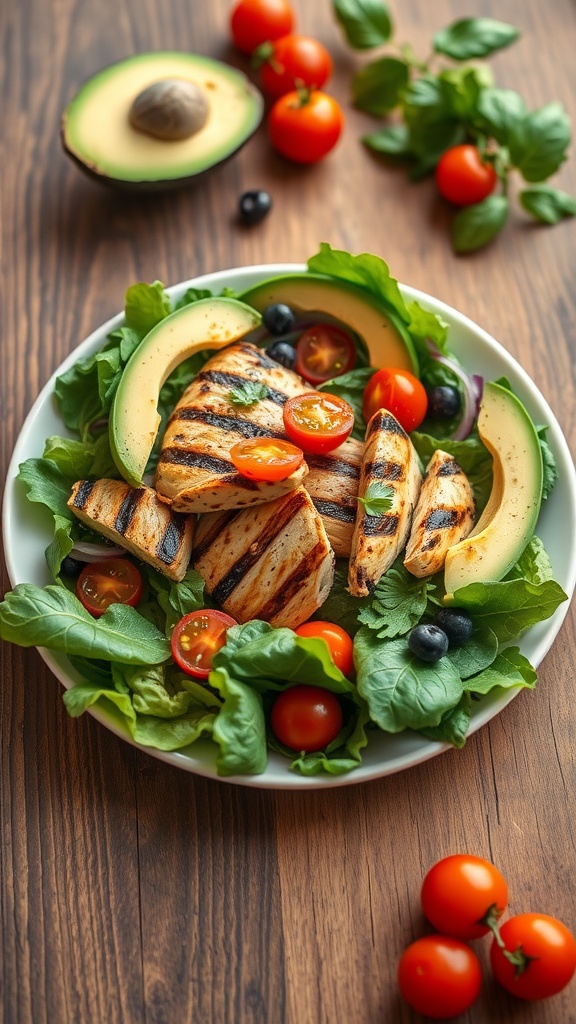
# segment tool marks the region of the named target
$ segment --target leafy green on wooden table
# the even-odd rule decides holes
[[[362,141],[373,152],[396,164],[406,163],[410,179],[416,181],[435,172],[442,155],[458,145],[471,144],[476,147],[481,161],[494,167],[498,191],[462,205],[453,220],[451,232],[453,249],[462,254],[485,246],[503,230],[510,212],[509,180],[514,172],[529,186],[520,190],[518,198],[522,209],[540,223],[551,225],[576,213],[576,198],[547,183],[566,159],[571,139],[571,123],[562,105],[555,101],[529,112],[522,97],[513,90],[499,88],[485,59],[516,42],[520,34],[516,27],[488,17],[463,17],[436,33],[431,42],[432,57],[420,61],[406,44],[367,63],[351,78],[351,100],[358,109],[380,118],[396,115],[380,129],[365,136]],[[390,8],[380,0],[333,0],[333,11],[351,48],[362,50],[373,49],[391,41],[394,29]]]

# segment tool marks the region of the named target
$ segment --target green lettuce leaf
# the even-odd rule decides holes
[[[256,691],[244,682],[232,677],[224,668],[220,667],[211,672],[209,678],[210,686],[217,690],[224,703],[213,725],[213,737],[220,749],[217,759],[217,773],[224,776],[240,774],[260,774],[266,769],[267,761],[266,727],[261,697]]]
[[[135,284],[128,288],[125,298],[125,317],[126,325],[145,335],[171,312],[171,305],[169,297],[164,290],[163,283],[156,281],[151,284],[140,282]]]

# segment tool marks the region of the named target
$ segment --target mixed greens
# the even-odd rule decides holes
[[[52,583],[44,588],[28,583],[19,583],[0,605],[0,636],[23,646],[41,646],[64,652],[83,680],[64,693],[65,706],[74,717],[96,704],[114,706],[135,742],[162,750],[183,750],[203,735],[217,744],[216,770],[222,776],[265,772],[269,748],[287,755],[290,768],[305,775],[345,773],[359,765],[371,729],[394,733],[409,729],[458,747],[464,745],[474,700],[492,690],[535,686],[536,672],[514,643],[528,627],[551,616],[567,596],[554,578],[550,561],[539,539],[534,536],[509,574],[500,582],[469,585],[457,592],[458,603],[474,620],[473,636],[431,665],[411,655],[405,637],[416,624],[433,620],[443,601],[441,578],[415,579],[398,559],[368,598],[354,599],[346,589],[347,563],[338,560],[332,593],[314,618],[339,623],[354,639],[355,680],[350,680],[335,666],[322,639],[298,637],[293,631],[256,620],[229,628],[225,646],[215,655],[207,686],[184,674],[171,659],[169,637],[181,616],[212,605],[199,574],[192,570],[177,584],[142,562],[144,594],[137,608],[116,604],[95,620],[77,599],[62,566],[75,544],[103,542],[78,521],[66,504],[74,481],[119,476],[109,448],[108,419],[114,395],[126,363],[149,330],[175,309],[211,295],[207,290],[189,289],[174,306],[161,283],[135,285],[127,291],[124,324],[110,334],[102,350],[79,361],[56,380],[55,396],[64,424],[73,437],[48,437],[42,457],[29,459],[20,466],[19,478],[29,500],[47,507],[53,515],[54,533],[45,555]],[[370,254],[355,256],[324,246],[308,262],[308,269],[353,283],[386,300],[406,327],[416,347],[422,379],[427,388],[446,383],[463,391],[462,373],[447,348],[447,325],[415,302],[406,303],[385,262]],[[343,730],[324,751],[299,754],[282,747],[269,729],[269,710],[277,693],[296,683],[318,686],[337,694],[344,712]],[[492,483],[492,459],[473,428],[464,439],[458,435],[458,422],[427,420],[410,436],[424,466],[438,445],[454,456],[471,481],[478,514],[487,502]],[[356,412],[356,437],[365,435],[361,411],[363,390],[375,368],[361,366],[322,387],[347,399]],[[211,354],[203,351],[178,366],[161,391],[159,410],[164,423],[186,386]],[[551,492],[557,470],[542,427],[538,429],[544,464],[544,498]],[[243,404],[259,396],[239,394],[233,399]],[[153,451],[148,469],[153,470],[158,455]],[[386,502],[386,495],[372,495],[373,500]]]

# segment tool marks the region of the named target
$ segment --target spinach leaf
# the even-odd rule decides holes
[[[482,671],[493,663],[498,651],[498,640],[495,633],[486,624],[482,623],[475,628],[471,638],[460,647],[451,647],[446,655],[458,672],[461,679],[465,680]]]
[[[554,580],[549,580],[539,583],[532,583],[522,577],[498,582],[473,583],[455,591],[453,598],[454,606],[462,607],[468,610],[478,625],[482,624],[492,629],[501,643],[505,643],[515,640],[529,627],[550,617],[567,598],[561,586]]]
[[[420,730],[427,738],[439,742],[449,743],[456,748],[461,749],[465,744],[467,734],[471,719],[472,701],[471,695],[465,692],[456,707],[446,712],[437,726]]]
[[[535,671],[529,662],[517,647],[508,647],[499,653],[491,665],[478,674],[467,680],[466,689],[470,693],[486,694],[496,687],[507,689],[515,687],[521,687],[533,689],[536,684],[537,676]]]
[[[225,776],[240,774],[257,774],[265,771],[267,760],[266,729],[261,696],[245,682],[231,676],[222,666],[211,672],[209,679],[210,686],[217,690],[223,702],[221,709],[213,724],[213,739],[218,743],[220,750],[217,759],[217,770],[220,775]]]

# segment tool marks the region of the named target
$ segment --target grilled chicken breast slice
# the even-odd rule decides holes
[[[73,485],[71,496],[67,504],[74,514],[87,526],[121,546],[173,580],[181,580],[188,569],[192,547],[195,519],[173,511],[164,503],[160,501],[152,488],[145,486],[133,488],[127,482],[110,479],[101,479],[96,481],[80,480]]]
[[[364,447],[363,443],[350,437],[335,450],[324,455],[306,455],[309,473],[304,483],[317,510],[320,514],[331,546],[338,557],[348,557],[351,551],[352,539],[356,517],[358,488],[360,476],[360,469]]]
[[[370,420],[367,427],[365,449],[361,467],[358,496],[365,497],[370,484],[378,482],[390,486],[391,492],[391,509],[380,515],[368,515],[360,501],[358,504],[349,565],[348,588],[352,596],[361,597],[368,595],[405,546],[422,480],[417,454],[408,435],[392,414],[381,408]]]
[[[207,362],[187,389],[173,411],[165,431],[155,482],[159,496],[179,512],[199,512],[242,507],[268,501],[299,487],[307,474],[306,464],[284,480],[274,483],[252,481],[238,473],[230,459],[230,449],[243,439],[259,437],[284,438],[283,407],[287,398],[312,390],[296,373],[283,367],[251,343],[239,342],[217,353]],[[256,382],[266,388],[265,396],[250,405],[235,404],[230,399],[234,390]]]
[[[419,578],[431,575],[442,569],[449,548],[467,537],[474,525],[475,513],[473,493],[468,479],[453,456],[439,449],[433,454],[428,464],[413,518],[411,532],[403,563],[410,573]]]
[[[199,518],[191,562],[204,579],[209,593],[225,611],[241,623],[256,618],[265,620],[276,627],[282,626],[295,627],[308,619],[325,601],[333,583],[335,559],[320,517],[304,487],[300,487],[296,491],[250,509],[207,514]]]

